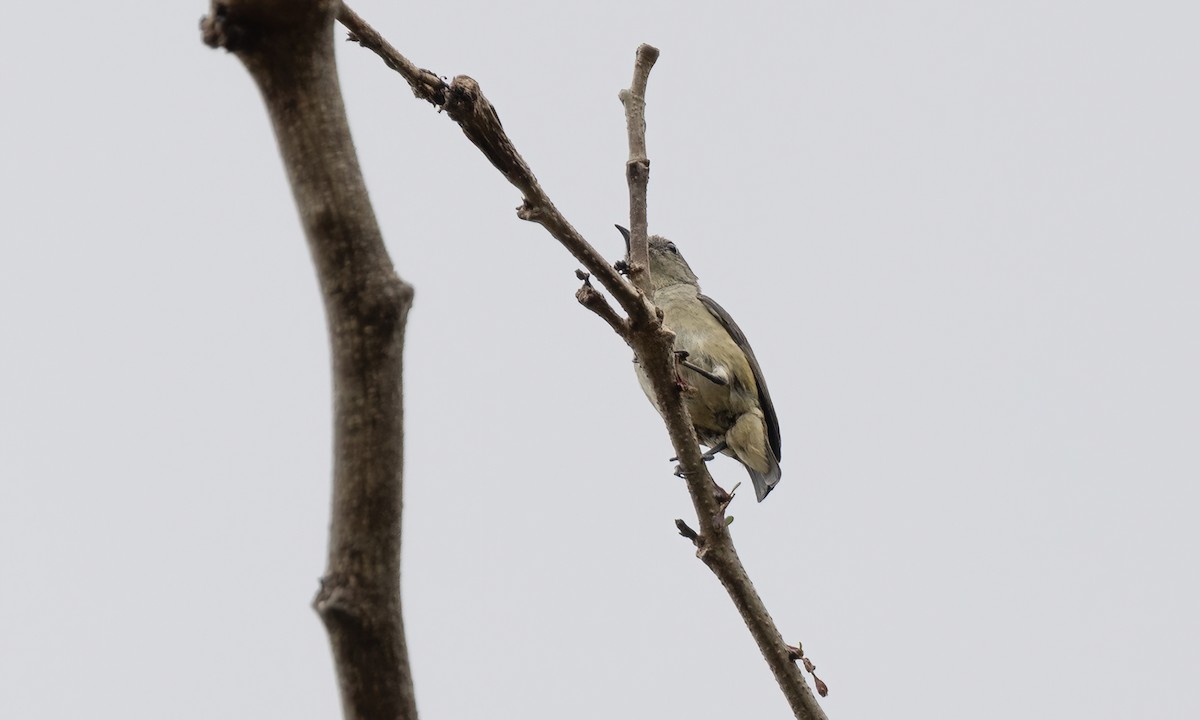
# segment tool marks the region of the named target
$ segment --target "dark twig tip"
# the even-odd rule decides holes
[[[221,2],[213,3],[212,14],[201,18],[200,27],[202,34],[202,41],[211,48],[222,48],[229,52],[236,52],[245,48],[246,31],[244,27],[230,18],[228,5]]]
[[[676,519],[675,523],[680,535],[692,541],[694,544],[699,545],[699,536],[697,532],[688,526],[686,522],[682,519]]]

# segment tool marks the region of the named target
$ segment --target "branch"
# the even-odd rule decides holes
[[[409,84],[415,96],[439,107],[445,104],[448,87],[444,80],[433,72],[416,67],[394,48],[387,41],[348,6],[342,4],[338,13],[338,21],[349,30],[348,40],[373,50],[389,67],[402,75]]]
[[[337,79],[331,29],[339,4],[336,0],[215,0],[201,26],[205,43],[234,52],[256,81],[271,119],[318,276],[326,312],[333,368],[334,412],[333,502],[327,569],[313,604],[329,632],[346,719],[417,718],[399,596],[403,450],[401,376],[405,326],[414,291],[396,275],[371,208],[351,138]]]
[[[629,275],[632,283],[648,297],[653,298],[653,286],[650,278],[648,252],[647,192],[650,166],[645,139],[645,95],[649,74],[659,55],[659,49],[643,43],[638,47],[631,87],[620,92],[619,98],[625,107],[628,133],[629,153],[626,171],[630,202],[630,214]]]
[[[605,297],[592,286],[589,274],[577,269],[576,276],[584,283],[576,293],[576,299],[586,308],[593,311],[603,320],[622,338],[627,339],[629,332],[629,323],[616,312],[607,301]]]
[[[650,327],[635,327],[627,339],[650,379],[692,499],[700,529],[698,533],[681,520],[675,521],[680,533],[697,547],[697,555],[721,582],[736,606],[789,703],[796,718],[808,720],[824,720],[826,716],[805,680],[793,651],[785,642],[742,565],[729,532],[725,510],[732,498],[713,481],[701,456],[699,445],[679,383],[672,347],[662,348],[662,334]],[[646,204],[649,167],[645,138],[645,90],[650,70],[658,56],[656,48],[643,44],[638,49],[632,86],[619,94],[625,107],[630,154],[627,166],[631,216],[630,275],[639,288],[646,287],[653,294],[648,259]]]
[[[621,319],[588,282],[576,293],[581,302],[594,311],[630,344],[652,384],[699,519],[699,532],[680,523],[680,532],[697,544],[697,554],[726,588],[777,679],[797,718],[822,720],[826,718],[744,570],[728,532],[724,510],[731,498],[710,477],[676,377],[673,333],[662,325],[661,313],[643,289],[650,290],[645,197],[649,166],[644,137],[644,95],[649,72],[658,52],[646,44],[640,47],[632,87],[621,93],[629,121],[630,157],[627,165],[631,202],[631,236],[640,237],[640,243],[630,242],[641,261],[631,256],[630,271],[636,285],[626,281],[585,241],[556,208],[506,134],[497,113],[473,79],[459,75],[439,93],[423,91],[431,72],[419,69],[389,45],[357,15],[345,8],[338,19],[351,31],[351,38],[379,55],[387,66],[402,74],[417,94],[443,109],[502,174],[524,195],[517,216],[543,225],[608,290],[630,317]]]
[[[516,209],[519,218],[540,224],[572,254],[617,301],[630,317],[641,323],[653,322],[655,311],[653,305],[616,271],[603,256],[588,243],[557,209],[507,135],[495,109],[483,94],[477,82],[468,76],[460,75],[438,89],[426,90],[437,75],[427,70],[421,70],[389,44],[368,24],[344,4],[338,19],[350,32],[350,39],[377,54],[387,66],[399,72],[418,96],[436,105],[458,124],[466,136],[523,196],[523,203]]]

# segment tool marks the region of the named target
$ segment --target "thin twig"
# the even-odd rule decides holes
[[[629,323],[614,310],[605,297],[590,284],[590,275],[578,269],[575,274],[584,283],[576,293],[576,298],[582,305],[595,313],[608,324],[623,339],[627,337],[629,330]]]
[[[443,106],[446,101],[447,83],[433,72],[419,68],[413,64],[393,47],[372,27],[348,6],[342,4],[338,14],[338,21],[349,30],[350,34],[347,40],[358,43],[379,55],[386,65],[402,75],[409,84],[416,97],[423,99],[438,107]]]
[[[626,167],[626,172],[630,203],[630,240],[628,256],[630,281],[648,297],[653,299],[653,287],[650,277],[648,254],[647,192],[650,167],[645,138],[645,94],[650,72],[659,56],[659,49],[643,43],[637,50],[633,76],[630,88],[620,91],[619,97],[625,108],[628,133],[629,155]]]
[[[438,76],[430,71],[420,69],[392,47],[368,24],[344,4],[338,19],[352,34],[352,39],[379,55],[387,66],[399,72],[420,97],[434,103],[459,125],[466,136],[524,197],[517,211],[520,218],[540,224],[568,250],[600,283],[632,318],[644,323],[652,321],[654,309],[567,220],[557,209],[507,135],[494,108],[483,94],[477,82],[466,75],[457,76],[438,93],[423,90]]]
[[[682,519],[676,519],[675,524],[681,536],[691,541],[693,544],[698,545],[700,541],[699,535]]]

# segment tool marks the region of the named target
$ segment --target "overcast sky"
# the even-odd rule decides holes
[[[707,292],[738,318],[768,376],[783,434],[783,482],[763,505],[740,493],[732,530],[750,573],[788,640],[801,642],[832,690],[823,704],[831,718],[1194,718],[1200,716],[1200,525],[1200,288],[1200,10],[1191,2],[663,2],[362,2],[354,7],[422,68],[476,77],[552,197],[592,242],[616,260],[623,246],[611,224],[627,219],[622,89],[641,41],[663,50],[649,83],[650,228],[680,243]],[[204,1],[159,3],[15,3],[0,57],[0,716],[7,718],[336,718],[340,709],[325,633],[309,604],[324,568],[330,482],[330,386],[324,320],[312,267],[261,100],[238,60],[199,42]],[[539,228],[515,219],[519,196],[460,134],[366,50],[340,42],[339,67],[360,158],[398,273],[417,288],[406,347],[407,456],[403,591],[418,703],[424,718],[784,718],[790,711],[726,595],[672,525],[692,512],[659,420],[637,385],[626,346],[574,301],[576,263]],[[712,465],[725,487],[747,478],[732,459]]]

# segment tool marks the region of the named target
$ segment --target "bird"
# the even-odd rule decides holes
[[[716,301],[700,292],[698,279],[674,242],[657,235],[648,238],[649,266],[656,304],[663,311],[663,324],[675,333],[674,348],[679,361],[679,376],[686,384],[685,401],[699,440],[710,448],[704,457],[707,461],[719,452],[734,458],[743,465],[750,475],[758,501],[762,502],[780,480],[780,434],[777,416],[759,363],[746,337],[731,316]],[[640,385],[657,409],[652,387],[639,363],[636,368]],[[629,243],[629,231],[618,225],[618,229]]]

